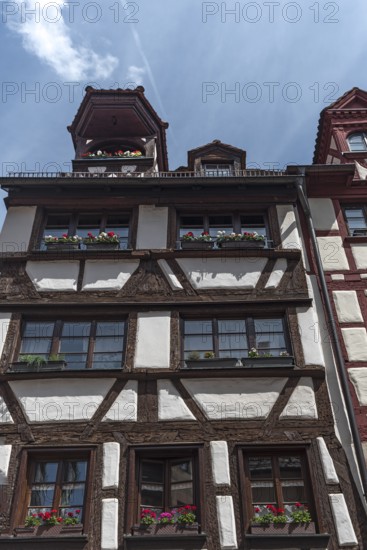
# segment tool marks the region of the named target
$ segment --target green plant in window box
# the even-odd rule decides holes
[[[25,363],[26,363],[28,367],[33,368],[38,368],[43,366],[47,364],[47,361],[44,356],[38,355],[20,355],[18,358],[18,362]]]
[[[28,516],[27,516],[24,523],[25,527],[35,527],[41,525],[42,521],[42,519],[37,516],[39,515],[35,514],[33,514]]]
[[[53,362],[64,362],[65,360],[65,355],[63,354],[50,354],[48,360],[48,361]]]
[[[297,509],[293,511],[290,515],[294,523],[303,524],[310,523],[312,520],[311,514],[306,506],[296,501],[295,506]]]
[[[141,511],[140,520],[140,524],[145,525],[151,525],[156,523],[156,513],[153,511],[149,509],[144,509]]]
[[[209,351],[204,353],[204,358],[207,359],[214,359],[215,357],[215,353],[211,351]]]
[[[189,353],[187,359],[193,361],[200,360],[201,358],[201,356],[199,352],[197,351],[193,351]]]

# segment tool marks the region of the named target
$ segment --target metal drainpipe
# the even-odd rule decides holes
[[[367,474],[366,463],[356,420],[352,401],[349,389],[349,384],[347,376],[347,372],[339,340],[330,300],[327,287],[319,250],[310,209],[304,186],[305,174],[305,168],[300,166],[298,176],[296,182],[297,193],[306,218],[311,239],[313,251],[315,256],[316,264],[321,287],[322,295],[327,315],[329,329],[333,350],[335,354],[337,368],[341,385],[342,393],[346,404],[347,414],[350,426],[364,494],[365,502],[367,493]]]

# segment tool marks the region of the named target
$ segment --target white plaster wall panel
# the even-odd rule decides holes
[[[294,209],[292,205],[276,205],[278,220],[280,228],[281,236],[282,247],[285,248],[301,249],[301,242],[297,225]]]
[[[253,257],[249,258],[188,258],[178,259],[177,262],[192,285],[196,289],[216,289],[225,288],[254,289],[267,262],[267,258],[260,258]]]
[[[318,321],[318,318],[314,307],[304,307],[300,308],[297,308],[298,329],[301,337],[301,342],[306,366],[307,365],[312,365],[325,366],[325,361],[321,343],[321,336],[319,333],[320,327],[322,327]]]
[[[190,379],[182,380],[182,382],[207,417],[212,420],[229,420],[233,419],[250,420],[257,418],[267,418],[286,382],[286,378],[272,378],[270,377],[265,379],[261,378],[247,379],[227,378],[229,379],[207,379],[203,380],[195,379]]]
[[[265,288],[268,289],[276,289],[279,285],[284,275],[287,268],[287,260],[283,258],[279,258],[276,262],[267,283],[266,282]]]
[[[37,290],[41,292],[54,292],[77,291],[77,282],[79,271],[79,261],[52,261],[42,262],[28,261],[26,265],[26,272]]]
[[[334,281],[343,281],[345,280],[345,276],[342,274],[331,274],[331,280]]]
[[[169,265],[166,260],[160,259],[159,258],[158,263],[169,284],[173,291],[174,290],[183,290],[183,287]]]
[[[101,290],[118,291],[124,286],[139,266],[139,260],[126,261],[92,260],[90,261],[86,261],[82,287],[82,291],[92,291]]]
[[[358,299],[356,291],[333,291],[333,297],[338,318],[340,323],[356,323],[363,322],[363,318]]]
[[[211,460],[214,483],[216,485],[230,485],[230,470],[229,463],[228,446],[226,441],[211,441],[210,444],[211,456]]]
[[[339,544],[340,547],[357,545],[358,542],[348,510],[344,495],[340,493],[341,494],[330,494],[329,497],[333,516]]]
[[[317,440],[321,461],[325,480],[327,484],[338,484],[339,480],[334,464],[328,449],[325,441],[322,437],[318,437]]]
[[[91,419],[115,381],[115,379],[50,379],[46,380],[31,380],[13,381],[9,383],[27,418],[31,422],[85,421]]]
[[[11,313],[1,312],[0,315],[0,356],[1,356],[8,332],[9,326],[11,319],[12,314]]]
[[[118,550],[118,499],[111,498],[109,499],[103,499],[102,502],[101,527],[101,550]]]
[[[231,496],[216,496],[216,502],[218,522],[221,548],[230,550],[230,549],[238,549],[237,541],[236,528],[234,512],[233,500]]]
[[[155,312],[138,313],[137,332],[135,362],[135,368],[169,368],[170,364],[170,326],[171,316],[170,312]]]
[[[170,380],[157,380],[158,402],[158,419],[166,421],[175,420],[196,420],[195,417],[187,406],[178,391]]]
[[[357,327],[355,328],[342,328],[342,333],[349,361],[367,361],[367,336],[366,329]]]
[[[8,481],[8,471],[9,467],[12,448],[12,446],[10,445],[5,445],[1,443],[0,444],[0,486],[2,485],[6,485]]]
[[[32,206],[28,207],[10,207],[7,212],[0,236],[0,253],[26,252],[29,246],[29,242],[35,218],[36,210],[36,206]]]
[[[347,371],[350,379],[354,386],[360,405],[367,406],[367,370],[366,366],[361,368],[351,368]]]
[[[314,225],[316,230],[338,230],[339,228],[337,221],[336,216],[335,210],[331,199],[325,198],[310,198],[309,203]]]
[[[362,244],[351,244],[351,248],[352,252],[356,265],[357,269],[367,269],[367,244],[360,243]]]
[[[167,248],[168,216],[168,207],[157,207],[153,205],[139,205],[139,212],[136,249],[163,249]]]
[[[137,421],[138,393],[138,381],[134,380],[129,380],[126,384],[104,417],[102,421],[113,421],[122,422]]]
[[[348,262],[343,245],[342,238],[338,236],[329,236],[327,237],[317,237],[317,241],[320,253],[322,264],[324,271],[332,271],[349,270],[349,266]]]
[[[0,394],[0,424],[3,423],[14,423],[13,419],[4,400],[2,396]]]
[[[280,415],[280,418],[285,419],[297,419],[301,420],[306,419],[318,419],[318,415],[314,389],[312,377],[302,377],[299,381],[290,398],[286,406]]]
[[[337,147],[334,137],[332,136],[330,143],[330,148],[335,149],[337,149]]]
[[[365,274],[360,274],[360,278],[363,279],[367,279],[367,273],[363,273]]]
[[[103,444],[103,470],[102,487],[103,489],[110,488],[118,488],[119,484],[119,476],[120,454],[120,444],[116,442],[108,442]]]

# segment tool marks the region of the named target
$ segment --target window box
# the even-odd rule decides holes
[[[132,531],[133,537],[134,535],[145,536],[160,536],[183,535],[191,535],[200,533],[200,529],[199,524],[195,523],[190,525],[176,524],[150,525],[145,525],[141,524],[133,526]]]
[[[120,248],[120,243],[104,243],[99,242],[95,243],[85,243],[86,250],[94,250],[92,251],[99,250],[119,250]]]
[[[242,364],[247,368],[256,368],[279,367],[289,367],[294,366],[294,356],[279,357],[273,356],[275,357],[264,357],[252,358],[246,357],[241,359]]]
[[[18,362],[11,363],[11,372],[32,372],[59,371],[64,370],[67,365],[66,361],[47,361],[45,364],[36,366],[23,361]]]
[[[254,535],[289,535],[316,534],[315,522],[311,522],[306,524],[295,523],[291,523],[279,524],[259,525],[255,524],[251,526],[251,533]]]
[[[21,537],[43,537],[66,536],[74,536],[81,535],[83,530],[83,524],[69,525],[62,525],[58,524],[56,525],[43,525],[32,527],[19,527],[15,528],[16,536]]]
[[[214,245],[214,241],[181,241],[181,249],[186,250],[208,250],[213,249]]]
[[[70,243],[57,242],[53,243],[45,243],[45,244],[47,251],[55,252],[62,251],[71,251],[80,249],[80,243]]]
[[[261,249],[265,247],[266,241],[264,240],[253,241],[249,240],[243,240],[241,241],[225,241],[217,243],[218,248],[227,249],[247,249],[251,248]]]
[[[214,368],[234,368],[237,366],[238,360],[237,358],[214,358],[210,359],[196,359],[191,360],[187,359],[185,362],[187,368],[191,369]]]

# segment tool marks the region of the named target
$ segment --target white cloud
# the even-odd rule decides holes
[[[70,32],[66,24],[61,10],[65,5],[63,0],[55,0],[52,5],[59,4],[59,9],[54,7],[53,11],[44,9],[49,0],[15,0],[19,7],[18,12],[12,16],[8,16],[8,27],[22,36],[24,48],[46,63],[62,78],[73,80],[81,80],[91,78],[99,78],[104,79],[109,77],[118,65],[118,59],[111,55],[100,55],[85,46],[76,46],[71,39]]]
[[[146,69],[143,67],[138,67],[134,65],[132,65],[128,67],[127,78],[129,81],[133,82],[137,85],[139,85],[143,83],[143,78],[146,73]]]

